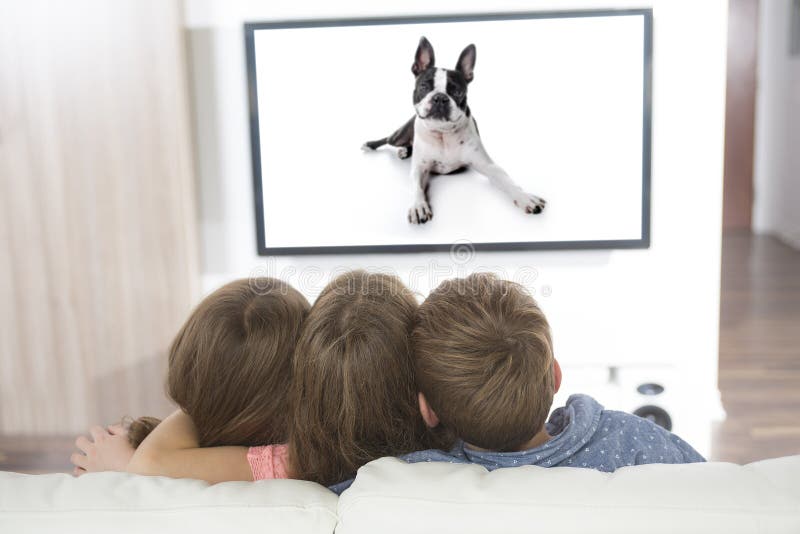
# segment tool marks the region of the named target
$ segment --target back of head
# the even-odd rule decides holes
[[[288,413],[292,356],[309,308],[307,300],[287,283],[271,278],[252,278],[234,281],[215,291],[200,303],[178,333],[170,349],[167,391],[172,400],[191,417],[198,431],[200,446],[239,445],[259,445],[284,442],[288,436]],[[157,419],[144,417],[132,422],[129,431],[130,440],[136,447],[158,423]]]
[[[329,485],[352,477],[361,465],[383,456],[399,455],[426,447],[426,431],[417,406],[409,337],[418,302],[397,277],[360,271],[352,271],[336,278],[327,286],[312,307],[295,353],[292,405],[293,417],[290,426],[289,454],[293,477]]]
[[[486,273],[477,273],[466,278],[446,281],[433,291],[420,307],[412,337],[416,378],[419,387],[442,424],[467,443],[486,449],[500,451],[516,451],[542,429],[551,407],[554,393],[553,358],[551,335],[546,318],[530,294],[521,286]]]
[[[217,290],[200,304],[177,336],[170,351],[168,386],[169,395],[193,420],[198,430],[200,446],[233,445],[259,445],[284,442],[287,438],[288,426],[287,416],[293,353],[309,309],[308,301],[290,285],[273,278],[252,278],[234,281]]]

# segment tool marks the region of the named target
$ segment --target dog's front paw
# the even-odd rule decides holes
[[[369,144],[369,142],[365,142],[362,146],[361,144],[361,150],[365,152],[371,152],[375,150],[375,148],[371,147]]]
[[[407,159],[411,154],[409,147],[400,147],[397,151],[397,155],[399,159]]]
[[[432,219],[433,215],[430,206],[427,201],[422,200],[417,202],[409,209],[408,216],[408,221],[412,224],[423,224]]]
[[[523,191],[513,197],[514,205],[521,209],[528,214],[538,214],[542,212],[546,205],[546,201],[539,197],[524,192]]]

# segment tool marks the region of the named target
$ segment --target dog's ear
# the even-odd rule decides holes
[[[428,40],[423,36],[420,40],[415,56],[415,60],[412,66],[412,72],[416,77],[430,67],[434,65],[434,51],[432,46]]]
[[[476,58],[476,48],[474,44],[469,44],[462,52],[459,58],[456,66],[456,70],[462,73],[468,83],[472,81],[474,76],[474,69]]]

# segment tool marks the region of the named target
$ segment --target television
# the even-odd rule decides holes
[[[477,250],[518,250],[648,248],[650,240],[652,9],[624,9],[600,11],[525,12],[434,16],[257,22],[244,24],[257,244],[260,255],[446,251],[465,244]],[[440,118],[421,106],[420,91],[446,108]],[[365,142],[386,139],[403,141],[365,149]],[[420,221],[419,206],[427,203],[432,215]],[[466,87],[466,101],[452,83]],[[454,139],[467,144],[467,148],[452,147]],[[401,127],[413,125],[409,138]],[[420,79],[429,76],[430,92]]]

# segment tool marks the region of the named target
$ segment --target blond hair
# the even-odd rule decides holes
[[[553,400],[554,390],[553,355],[550,329],[544,314],[530,294],[522,286],[487,273],[478,273],[465,278],[446,281],[433,291],[419,308],[412,338],[416,379],[420,389],[444,426],[466,442],[482,448],[498,451],[516,451],[544,427]]]

